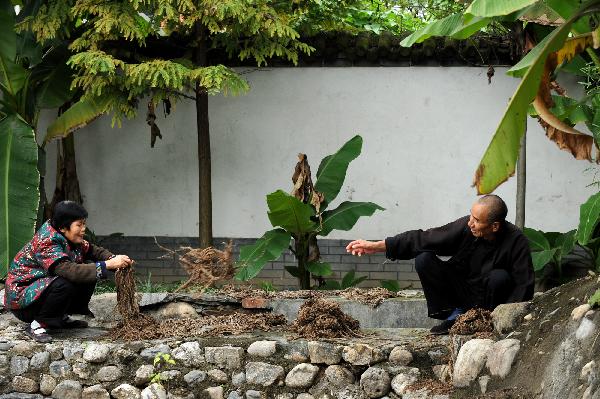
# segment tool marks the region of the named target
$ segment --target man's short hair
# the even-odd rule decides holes
[[[478,199],[478,203],[482,204],[486,206],[488,210],[488,223],[503,222],[506,218],[508,211],[508,209],[505,203],[500,197],[496,195],[491,194],[489,195],[484,195]]]
[[[88,216],[88,214],[84,207],[77,203],[73,201],[61,201],[55,205],[51,221],[51,225],[57,230],[64,228],[69,229],[72,222],[82,219],[86,219]]]

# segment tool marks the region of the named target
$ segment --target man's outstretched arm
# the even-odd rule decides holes
[[[380,252],[386,252],[386,245],[384,240],[378,241],[368,241],[359,239],[351,242],[346,246],[346,251],[354,255],[360,256],[363,254],[372,254]]]

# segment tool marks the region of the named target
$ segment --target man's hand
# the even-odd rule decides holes
[[[349,243],[346,247],[346,251],[354,255],[360,256],[363,254],[373,254],[379,252],[385,252],[386,248],[385,245],[385,241],[376,241],[356,240]]]
[[[131,266],[133,264],[133,260],[132,260],[126,255],[116,255],[116,256],[110,259],[105,261],[106,265],[107,270],[114,270]]]

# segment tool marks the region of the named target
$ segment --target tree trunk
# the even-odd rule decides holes
[[[208,93],[200,84],[200,82],[196,82],[195,93],[196,100],[197,124],[198,152],[199,184],[199,245],[201,249],[212,245],[212,200],[211,177],[211,162],[208,101]],[[198,45],[195,59],[197,67],[204,67],[208,65],[207,60],[207,31],[199,24],[197,25],[198,39]]]
[[[296,256],[298,263],[298,269],[300,288],[302,290],[310,290],[310,273],[307,269],[307,265],[309,260],[309,247],[308,236],[304,235],[299,235],[295,246]]]
[[[525,225],[525,208],[526,186],[526,130],[521,140],[520,150],[518,159],[517,170],[517,186],[516,209],[515,225],[522,230]]]
[[[56,185],[51,203],[46,208],[46,218],[50,218],[55,205],[59,202],[65,200],[70,200],[82,204],[83,200],[79,185],[76,166],[74,136],[71,134],[60,140],[59,149],[57,156],[57,162]]]

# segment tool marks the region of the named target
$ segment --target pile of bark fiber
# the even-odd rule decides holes
[[[308,300],[301,306],[296,320],[292,323],[291,330],[295,332],[301,337],[309,339],[352,337],[360,336],[359,332],[360,326],[358,321],[342,312],[340,306],[336,302],[327,300],[320,298],[314,298]]]
[[[240,313],[234,314],[196,318],[173,319],[160,322],[151,317],[143,315],[136,319],[131,320],[126,324],[121,324],[109,332],[109,336],[114,339],[129,340],[147,340],[169,338],[199,337],[240,334],[257,330],[264,331],[273,331],[286,325],[286,318],[282,315],[276,315],[269,313],[259,313],[253,314]]]
[[[490,310],[476,308],[468,311],[457,318],[455,324],[450,328],[450,334],[469,335],[475,334],[479,337],[483,338],[493,334],[494,329]]]
[[[188,280],[176,289],[175,292],[195,287],[201,291],[208,287],[213,286],[216,282],[231,280],[235,274],[235,268],[233,264],[232,250],[233,245],[231,240],[222,251],[213,247],[209,247],[201,249],[189,247],[182,247],[175,251],[160,245],[155,238],[156,244],[162,249],[168,253],[161,258],[172,256],[177,260],[188,275]]]

